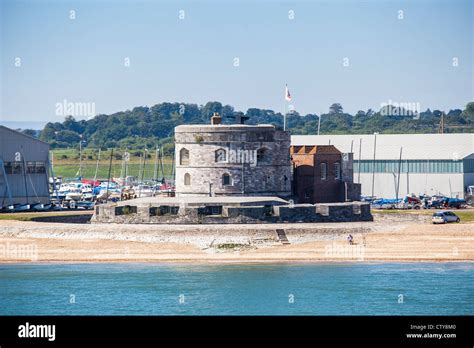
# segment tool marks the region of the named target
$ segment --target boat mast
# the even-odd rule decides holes
[[[13,201],[11,192],[8,180],[7,175],[4,164],[3,160],[0,157],[0,166],[2,170],[2,175],[3,173],[5,183],[6,191],[8,194],[10,205],[11,206],[13,207]],[[3,202],[2,200],[2,204],[3,206]]]
[[[106,195],[106,203],[108,203],[109,193],[109,188],[111,177],[112,162],[113,154],[113,147],[111,150],[109,165],[108,174],[107,188]]]
[[[125,152],[122,156],[121,165],[120,178],[124,179],[125,163]]]
[[[171,177],[173,184],[174,186],[175,184],[175,167],[176,169],[175,153],[172,158],[171,173]]]
[[[162,175],[162,183],[165,183],[165,179],[164,166],[164,151],[162,146],[161,151],[161,155],[160,160]]]
[[[20,150],[20,154],[22,158],[23,166],[23,171],[24,181],[26,200],[26,204],[29,204],[28,191],[26,176],[26,163],[23,152],[23,148],[21,145]]]
[[[123,156],[124,176],[123,174],[124,185],[125,184],[125,180],[128,175],[128,167],[129,157],[128,148],[126,148],[124,153]]]
[[[155,152],[154,168],[153,179],[153,180],[155,184],[157,180],[158,170],[158,160],[159,152],[159,148],[157,145]]]
[[[139,181],[141,176],[142,168],[142,153],[140,153],[139,158],[139,168],[137,177],[137,181]]]
[[[143,163],[142,178],[142,183],[144,180],[145,173],[146,167],[146,163],[148,150],[146,147],[144,150],[144,159]]]
[[[97,160],[95,173],[94,178],[94,182],[96,181],[97,177],[99,164],[100,160],[101,148],[99,148],[98,156]]]
[[[58,189],[56,183],[56,178],[54,174],[53,166],[51,162],[48,158],[48,163],[50,171],[51,171],[51,175],[53,179],[52,181],[53,183],[53,190],[54,190],[56,194],[56,198],[59,209],[61,210],[61,205],[58,203],[60,202],[59,197]]]
[[[79,158],[80,164],[78,173],[79,175],[77,176],[82,177],[82,135],[78,135],[80,136],[80,140],[79,145],[80,145],[79,152]]]

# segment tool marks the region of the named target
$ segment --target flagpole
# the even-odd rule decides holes
[[[286,118],[287,102],[285,97],[284,106],[284,110],[283,121],[284,125],[283,126],[283,130],[286,131]]]

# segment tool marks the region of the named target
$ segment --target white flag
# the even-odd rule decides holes
[[[286,84],[285,91],[285,100],[288,101],[288,102],[292,100],[292,98],[288,88]]]

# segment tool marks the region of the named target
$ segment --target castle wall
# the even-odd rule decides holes
[[[149,204],[129,206],[119,206],[115,204],[101,205],[95,207],[95,213],[91,221],[92,223],[149,224],[230,224],[253,223],[287,223],[338,222],[365,221],[373,221],[370,209],[370,204],[362,202],[352,202],[348,203],[306,204],[262,206],[222,206],[220,213],[213,215],[202,214],[204,206],[177,206],[176,214],[167,214],[158,216],[150,214],[154,207]],[[125,208],[126,212],[121,209]]]
[[[289,132],[278,131],[271,125],[187,125],[175,127],[176,185],[176,196],[238,195],[255,196],[274,196],[287,197],[291,195],[291,167],[289,150],[290,144],[290,137]],[[226,153],[226,161],[216,161],[216,151],[222,151]],[[181,160],[183,148],[189,152],[189,158],[187,162]],[[226,186],[223,177],[226,173],[230,178],[230,184]],[[186,185],[185,174],[190,176],[189,185]]]

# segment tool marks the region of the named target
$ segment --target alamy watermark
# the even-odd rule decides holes
[[[357,245],[343,245],[339,243],[334,242],[325,246],[325,257],[333,258],[350,259],[355,259],[361,261],[365,260],[365,246],[361,244]]]
[[[55,104],[55,110],[56,116],[64,116],[85,117],[92,117],[96,116],[95,102],[70,102],[65,99],[63,101]]]
[[[216,161],[219,162],[238,164],[248,164],[253,167],[257,164],[258,151],[256,150],[236,149],[222,148],[216,151]]]
[[[12,243],[8,242],[4,244],[0,244],[0,259],[7,260],[23,260],[38,261],[38,251],[37,244],[35,243],[24,244],[20,243]]]
[[[402,116],[411,117],[414,119],[420,119],[420,112],[421,108],[419,102],[395,102],[389,99],[388,102],[384,102],[380,104],[381,108],[380,113],[383,116]]]

